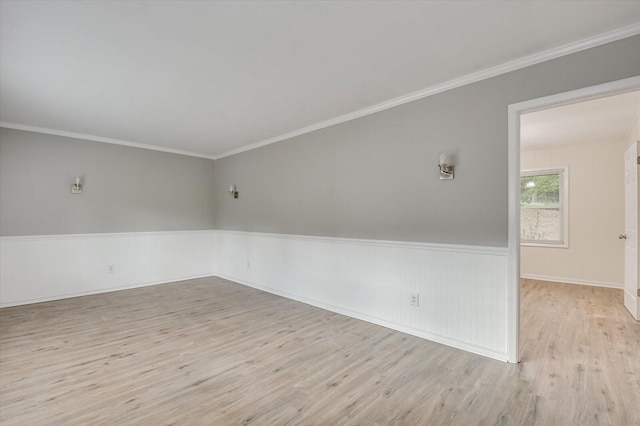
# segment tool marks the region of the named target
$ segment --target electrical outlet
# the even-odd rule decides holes
[[[108,265],[107,268],[107,272],[110,273],[114,273],[115,271],[115,266],[113,265]]]
[[[409,302],[410,306],[419,306],[419,293],[410,293],[409,296]]]

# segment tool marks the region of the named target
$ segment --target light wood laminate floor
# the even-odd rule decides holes
[[[522,364],[516,365],[496,361],[215,278],[209,278],[16,307],[0,309],[0,422],[4,425],[175,425],[287,424],[316,425],[477,425],[640,425],[640,327],[623,308],[621,290],[523,280],[522,287]]]

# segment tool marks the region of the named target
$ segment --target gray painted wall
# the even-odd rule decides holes
[[[191,230],[214,229],[214,196],[212,184],[214,176],[214,162],[210,160],[141,149],[2,128],[0,132],[0,236],[120,232]],[[77,173],[85,177],[84,194],[71,195],[70,188]]]
[[[633,76],[640,75],[640,35],[453,90],[345,123],[214,162],[197,158],[8,129],[0,129],[0,236],[205,229],[216,229],[495,246],[507,246],[507,106],[512,103]],[[455,181],[438,181],[436,164],[440,150],[458,150]],[[85,194],[70,195],[70,186],[77,172],[85,176]],[[227,191],[230,184],[236,183],[241,197],[232,200]]]
[[[216,229],[295,234],[494,246],[507,246],[507,105],[514,103],[633,76],[640,75],[640,37],[636,36],[469,85],[352,121],[248,152],[217,160],[215,169]],[[439,151],[450,149],[458,150],[455,181],[438,180],[437,164]],[[238,200],[229,197],[228,188],[232,182],[236,184],[240,194]]]

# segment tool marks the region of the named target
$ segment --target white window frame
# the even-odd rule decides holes
[[[560,248],[569,248],[569,166],[563,167],[521,170],[520,177],[533,176],[551,174],[560,174],[559,190],[560,218],[561,216],[560,231],[561,241],[548,241],[528,240],[520,239],[521,246]],[[522,203],[519,208],[522,209]],[[522,225],[520,221],[519,227]]]

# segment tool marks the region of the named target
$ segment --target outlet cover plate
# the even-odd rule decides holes
[[[409,296],[409,302],[410,306],[419,306],[419,293],[410,293]]]

